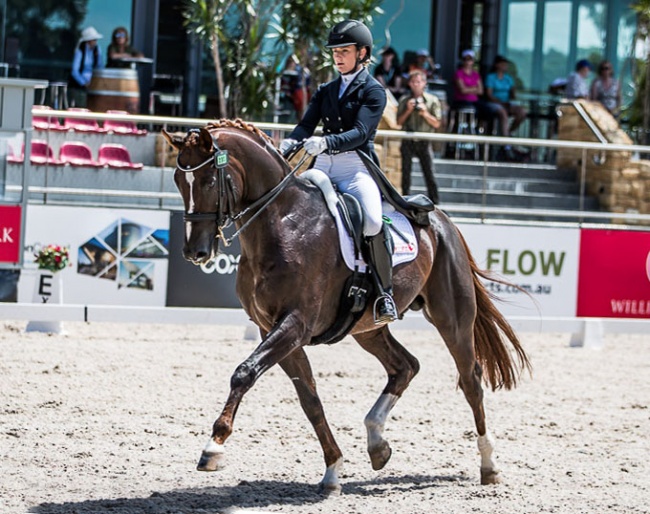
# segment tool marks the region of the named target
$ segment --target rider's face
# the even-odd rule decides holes
[[[360,53],[355,44],[343,47],[335,48],[332,49],[333,58],[335,65],[339,72],[342,74],[348,73],[356,69],[357,65],[357,60],[360,56]]]

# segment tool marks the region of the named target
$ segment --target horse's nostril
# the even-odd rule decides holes
[[[196,253],[195,258],[196,260],[201,262],[205,261],[208,256],[208,253],[204,251],[200,251]]]

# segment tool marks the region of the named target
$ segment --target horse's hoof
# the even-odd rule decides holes
[[[488,485],[497,484],[501,483],[500,471],[492,469],[481,469],[481,485]]]
[[[225,466],[225,455],[223,446],[217,445],[214,441],[210,440],[203,451],[197,466],[197,471],[217,471],[221,469]]]
[[[387,463],[390,460],[392,453],[389,443],[382,439],[381,443],[374,447],[368,449],[368,453],[369,453],[373,470],[381,470]]]
[[[329,497],[340,496],[342,489],[340,484],[325,483],[321,482],[319,485],[319,493],[324,496]]]

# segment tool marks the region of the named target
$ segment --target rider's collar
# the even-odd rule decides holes
[[[341,74],[341,83],[339,91],[339,99],[343,95],[345,91],[350,84],[358,75],[364,68],[362,65],[356,72],[352,72],[348,74]]]

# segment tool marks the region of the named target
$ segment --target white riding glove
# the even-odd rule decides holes
[[[279,148],[280,153],[283,154],[290,148],[295,144],[297,143],[297,140],[288,138],[290,139],[285,139],[280,143]]]
[[[325,137],[313,136],[306,140],[304,146],[304,150],[311,155],[314,156],[318,155],[326,150],[327,150],[327,142]]]

